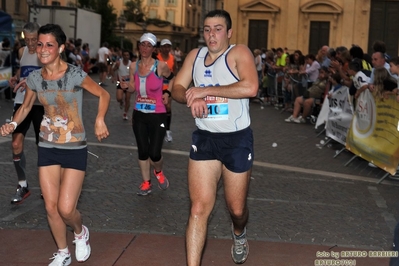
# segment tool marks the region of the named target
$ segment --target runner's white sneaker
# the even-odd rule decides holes
[[[173,141],[172,132],[173,131],[167,130],[166,132],[165,141],[168,142],[172,142]]]
[[[52,258],[50,258],[50,260],[54,260],[48,265],[51,266],[66,266],[71,264],[71,258],[70,253],[58,252],[56,253],[54,253]]]
[[[76,245],[75,252],[76,260],[79,262],[83,262],[87,260],[90,256],[91,252],[91,249],[89,241],[89,231],[87,227],[83,225],[82,224],[82,229],[84,232],[82,236],[78,237],[77,237],[75,233],[75,240],[72,242]]]

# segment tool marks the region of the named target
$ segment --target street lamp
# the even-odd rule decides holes
[[[124,36],[123,35],[124,29],[126,25],[127,20],[123,13],[123,11],[121,11],[121,14],[118,19],[119,27],[121,31],[121,49],[123,49],[123,40]]]

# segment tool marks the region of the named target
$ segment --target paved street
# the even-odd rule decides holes
[[[248,238],[255,243],[253,253],[258,252],[257,262],[248,260],[248,265],[314,265],[299,263],[294,256],[289,256],[289,245],[299,245],[310,252],[300,251],[307,256],[308,261],[314,261],[319,246],[362,250],[390,250],[394,228],[399,217],[399,182],[388,178],[380,184],[376,182],[385,175],[384,171],[370,167],[361,159],[355,159],[347,166],[343,165],[353,157],[347,150],[332,158],[342,147],[335,143],[323,146],[319,143],[325,140],[324,135],[319,136],[311,124],[294,124],[283,122],[291,114],[283,113],[268,105],[263,110],[258,103],[252,102],[251,107],[252,123],[255,139],[255,160],[248,199],[250,218],[248,225]],[[84,100],[84,123],[88,132],[89,150],[93,155],[89,156],[87,173],[78,207],[82,214],[84,223],[101,240],[108,234],[134,235],[154,239],[154,244],[170,248],[176,236],[181,240],[184,235],[189,209],[189,201],[186,182],[188,154],[194,123],[187,107],[174,102],[172,122],[173,142],[164,144],[163,150],[165,164],[164,171],[170,182],[170,188],[164,192],[154,188],[152,195],[140,198],[136,193],[141,180],[137,159],[137,151],[130,121],[122,121],[122,113],[115,99],[114,88],[108,80],[106,89],[110,92],[112,99],[106,120],[111,136],[100,144],[94,138],[93,125],[97,109],[97,99],[87,93]],[[35,232],[49,229],[38,183],[36,163],[37,154],[31,129],[25,145],[29,183],[32,194],[23,204],[16,206],[10,205],[10,198],[15,188],[17,180],[11,158],[10,137],[0,138],[0,228],[0,239],[13,235],[23,237],[20,232]],[[220,246],[227,245],[227,249],[213,256],[229,258],[230,232],[229,216],[225,207],[223,187],[220,183],[217,201],[209,222],[208,238],[220,242]],[[2,124],[12,113],[12,103],[5,100],[0,98],[0,120]],[[283,264],[268,262],[267,255],[273,256],[273,247],[277,252],[284,248],[287,254]],[[366,259],[357,259],[357,265],[387,265],[387,259]],[[35,254],[36,265],[42,265],[55,249],[55,244],[50,252]],[[14,249],[5,249],[0,240],[0,262]],[[211,242],[206,251],[207,259],[211,257],[213,247],[217,249],[219,242]],[[131,264],[120,259],[119,263],[105,263],[100,265],[148,265],[137,262]],[[167,265],[168,258],[163,262],[155,258],[150,265]],[[180,255],[184,257],[184,246],[180,240],[178,244]],[[28,246],[41,245],[32,241]],[[92,265],[89,260],[85,265]],[[183,265],[176,263],[169,265]]]

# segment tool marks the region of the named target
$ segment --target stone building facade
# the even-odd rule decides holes
[[[231,14],[233,22],[233,32],[232,43],[240,43],[247,44],[251,49],[263,47],[267,49],[281,47],[286,47],[291,51],[298,49],[305,53],[315,53],[323,44],[331,47],[344,46],[349,47],[353,44],[359,45],[365,52],[370,51],[373,40],[382,40],[386,42],[388,54],[398,55],[398,38],[399,30],[398,23],[399,1],[395,0],[267,0],[226,0],[219,3],[219,7],[222,7]]]

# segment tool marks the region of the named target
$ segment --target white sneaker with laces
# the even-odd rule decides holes
[[[292,117],[294,116],[292,115],[286,119],[285,118],[285,122],[289,122],[287,123],[292,122],[294,122],[292,121],[296,118]]]
[[[75,255],[78,262],[83,262],[85,261],[89,258],[91,253],[91,249],[89,241],[89,231],[87,227],[86,226],[82,225],[82,229],[84,232],[83,236],[77,237],[75,233],[75,239],[73,242],[75,245]]]
[[[173,131],[167,130],[166,132],[165,141],[168,142],[172,142],[173,141],[172,132]]]
[[[297,118],[293,118],[293,120],[292,121],[299,124],[302,123],[306,123],[306,120],[301,116]]]
[[[71,258],[70,253],[58,252],[56,253],[54,253],[52,258],[50,258],[50,260],[54,260],[48,265],[51,266],[66,266],[71,264]]]

